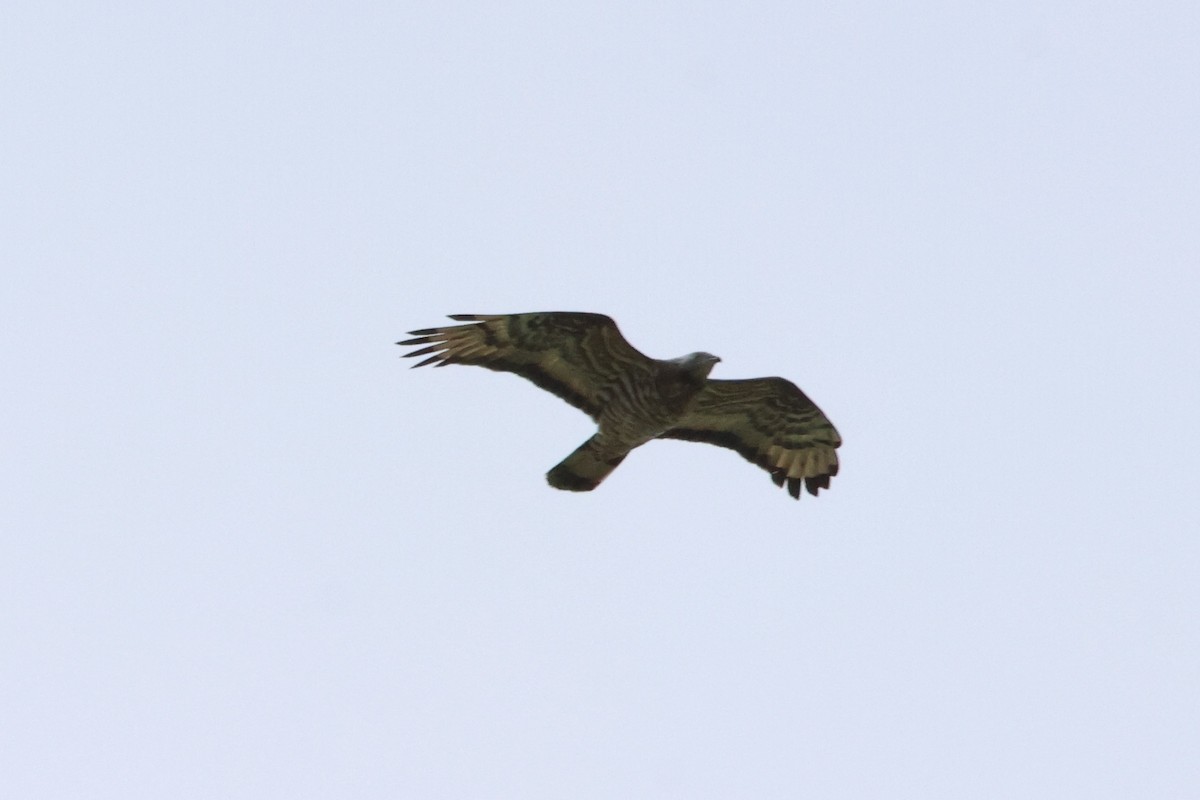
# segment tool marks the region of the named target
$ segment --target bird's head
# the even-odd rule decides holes
[[[718,357],[706,352],[694,352],[675,360],[683,370],[699,381],[705,380],[715,365],[722,360]]]

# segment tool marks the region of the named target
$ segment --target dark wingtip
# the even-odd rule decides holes
[[[437,362],[442,357],[439,355],[435,355],[416,364],[411,368],[421,367],[429,364]]]
[[[478,321],[478,315],[474,314],[448,314],[448,318],[458,321]]]
[[[423,329],[408,331],[409,335],[421,337],[433,335],[439,333],[439,328],[428,328],[427,329]]]
[[[775,485],[783,487],[785,482],[786,474],[783,470],[777,469],[770,472],[770,476]]]
[[[795,499],[800,499],[801,490],[803,483],[803,479],[799,478],[787,478],[787,492]]]
[[[405,353],[403,357],[407,358],[425,355],[439,351],[444,349],[443,345],[439,344],[433,344],[410,352]]]

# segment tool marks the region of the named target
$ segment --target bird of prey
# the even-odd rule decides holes
[[[821,410],[794,384],[780,377],[733,380],[710,379],[708,375],[720,358],[701,351],[667,361],[649,358],[627,343],[610,317],[596,313],[540,312],[505,315],[456,314],[449,317],[465,324],[411,331],[412,338],[396,344],[420,347],[404,357],[429,356],[413,366],[467,364],[521,375],[587,413],[598,425],[598,432],[547,473],[548,484],[562,490],[587,491],[595,489],[632,450],[654,439],[677,439],[708,443],[731,449],[769,473],[774,482],[799,500],[802,487],[815,496],[838,471],[839,434]]]

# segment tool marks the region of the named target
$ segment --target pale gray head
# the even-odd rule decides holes
[[[722,360],[718,357],[706,352],[695,352],[672,360],[692,377],[698,380],[706,379],[715,364]]]

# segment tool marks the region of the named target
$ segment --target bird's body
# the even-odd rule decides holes
[[[553,487],[576,491],[592,490],[635,448],[659,437],[707,442],[735,450],[770,473],[774,481],[798,498],[802,484],[814,496],[837,473],[840,436],[818,408],[793,384],[779,377],[736,381],[713,380],[707,377],[719,358],[704,352],[669,360],[650,359],[629,345],[610,318],[599,314],[567,312],[542,312],[510,315],[451,315],[452,319],[474,323],[412,331],[413,338],[398,344],[424,346],[406,356],[429,355],[417,365],[462,363],[520,374],[589,414],[598,424],[598,432],[546,475]]]
[[[663,362],[663,368],[654,372],[638,371],[645,380],[625,380],[614,383],[610,397],[597,416],[598,432],[548,474],[548,481],[556,488],[572,490],[591,490],[633,450],[670,430],[686,413],[703,387],[707,376],[718,359],[706,353],[697,353],[675,362]]]

